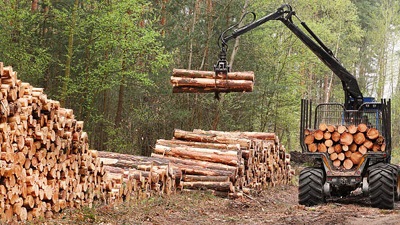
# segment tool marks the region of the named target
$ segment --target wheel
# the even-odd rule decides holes
[[[300,172],[299,179],[299,194],[298,196],[299,200],[299,204],[307,206],[311,206],[321,204],[326,202],[326,201],[323,189],[325,178],[323,170],[318,168],[305,168]]]
[[[380,167],[379,168],[390,170],[392,173],[394,181],[393,184],[395,201],[399,201],[400,199],[400,179],[398,179],[399,177],[400,170],[398,166],[397,165],[389,164],[382,164],[378,166]]]
[[[393,209],[395,200],[395,190],[394,185],[395,181],[392,170],[384,168],[379,167],[370,169],[368,178],[369,184],[369,195],[371,203],[371,206],[383,209]]]

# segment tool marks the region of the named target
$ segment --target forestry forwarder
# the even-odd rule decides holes
[[[285,25],[329,68],[341,79],[345,97],[344,104],[336,103],[328,103],[318,104],[313,113],[311,100],[302,99],[301,105],[300,141],[303,154],[311,156],[314,160],[314,166],[303,169],[299,176],[299,204],[310,206],[324,203],[328,197],[340,197],[348,195],[357,189],[370,198],[371,206],[386,209],[393,209],[395,201],[399,200],[400,187],[399,170],[398,166],[390,164],[391,154],[391,121],[390,100],[382,99],[379,103],[372,98],[363,97],[355,77],[347,71],[335,57],[333,53],[313,32],[307,25],[298,18],[290,5],[284,4],[274,12],[257,20],[253,12],[253,21],[243,27],[238,27],[240,22],[230,27],[219,36],[219,46],[221,50],[218,61],[214,68],[216,74],[227,74],[230,69],[226,60],[227,42],[271,20],[279,20]],[[341,165],[334,165],[327,152],[311,152],[305,142],[306,132],[317,130],[320,124],[328,124],[336,126],[351,124],[357,126],[362,123],[366,123],[365,119],[369,119],[368,126],[376,129],[383,138],[385,148],[379,151],[369,151],[363,154],[358,163],[348,170]],[[297,18],[302,26],[308,32],[309,36],[293,23],[293,16]],[[248,13],[242,17],[241,21],[245,17]]]

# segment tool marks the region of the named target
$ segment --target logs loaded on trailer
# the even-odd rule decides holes
[[[304,140],[304,142],[307,146],[309,152],[319,152],[328,154],[330,161],[331,159],[333,167],[340,169],[340,168],[348,170],[357,167],[361,162],[364,155],[371,151],[374,152],[384,152],[386,144],[384,138],[376,128],[370,127],[362,123],[358,125],[338,125],[338,126],[321,123],[318,130],[306,130]]]
[[[254,84],[254,72],[229,72],[227,75],[221,74],[216,75],[214,71],[201,71],[195,70],[177,69],[173,69],[173,73],[171,77],[170,81],[173,86],[173,93],[198,93],[221,92],[252,92]]]

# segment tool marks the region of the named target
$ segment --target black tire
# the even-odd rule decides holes
[[[298,196],[299,200],[299,204],[307,206],[312,206],[324,203],[326,202],[326,199],[323,190],[325,179],[324,173],[322,169],[316,168],[305,168],[300,172],[299,179],[299,192]]]
[[[389,164],[382,164],[378,166],[380,167],[379,168],[390,170],[392,173],[394,182],[393,183],[394,193],[395,201],[399,201],[400,199],[400,184],[399,175],[400,171],[398,166],[397,165]]]
[[[383,209],[393,209],[395,200],[394,181],[395,183],[393,173],[390,169],[380,168],[382,167],[378,167],[370,170],[368,179],[369,183],[369,195],[372,207]]]

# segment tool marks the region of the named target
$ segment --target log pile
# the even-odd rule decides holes
[[[293,173],[290,167],[290,155],[285,153],[285,149],[279,143],[277,136],[272,133],[248,132],[235,132],[207,131],[195,129],[192,132],[175,129],[173,140],[165,140],[161,139],[157,141],[152,157],[167,159],[176,167],[182,170],[182,180],[179,186],[183,189],[211,189],[217,194],[234,196],[244,190],[253,189],[257,189],[280,184],[285,184],[291,180]]]
[[[83,130],[83,122],[75,120],[72,109],[60,108],[60,102],[48,99],[42,88],[35,88],[28,83],[23,82],[17,78],[17,72],[13,71],[12,67],[5,67],[0,63],[1,86],[0,91],[0,141],[1,145],[0,158],[0,221],[9,221],[14,218],[23,221],[39,217],[49,216],[67,207],[78,207],[91,204],[95,198],[100,198],[105,184],[104,177],[105,173],[99,160],[91,154],[93,153],[88,146],[88,135]]]
[[[181,177],[181,171],[171,166],[168,160],[155,158],[110,152],[98,151],[97,153],[103,165],[107,175],[110,180],[108,183],[113,190],[114,195],[110,199],[114,202],[120,202],[120,201],[134,198],[139,199],[147,198],[156,195],[160,196],[175,193]]]
[[[376,128],[370,127],[362,123],[357,126],[355,125],[341,125],[337,126],[324,124],[323,123],[319,125],[319,129],[313,130],[306,130],[304,140],[304,142],[307,146],[309,152],[320,152],[328,154],[329,158],[332,162],[332,164],[335,168],[349,170],[356,167],[361,163],[363,156],[369,152],[385,152],[385,141],[383,137]]]
[[[221,92],[252,92],[254,84],[254,72],[231,72],[226,75],[220,74],[216,76],[214,71],[201,71],[193,70],[177,69],[173,69],[173,73],[171,77],[170,81],[173,86],[173,93],[198,93]]]
[[[66,208],[79,208],[83,206],[91,206],[96,199],[108,203],[121,201],[132,197],[140,198],[147,197],[154,193],[169,193],[175,189],[175,183],[172,179],[180,176],[166,164],[153,166],[145,163],[138,164],[138,169],[144,172],[125,171],[109,165],[110,161],[104,166],[100,159],[98,151],[89,149],[87,133],[83,131],[83,121],[77,121],[74,116],[73,110],[62,108],[59,102],[49,99],[42,88],[37,88],[18,79],[17,74],[10,66],[5,67],[0,62],[0,141],[1,145],[0,158],[0,223],[14,220],[23,221],[41,217],[48,217]],[[160,186],[157,179],[161,179],[164,186]]]
[[[226,139],[228,141],[240,140],[242,163],[239,171],[244,173],[240,173],[235,186],[240,189],[245,188],[259,189],[272,186],[287,184],[291,179],[294,173],[290,165],[290,154],[286,153],[284,146],[280,142],[278,137],[275,133],[257,132],[233,132],[211,131],[207,131],[196,129],[195,128],[194,133],[203,134],[214,136],[220,140]],[[247,142],[242,141],[247,139]]]

